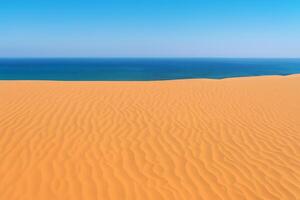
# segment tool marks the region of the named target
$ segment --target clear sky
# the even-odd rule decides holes
[[[300,0],[0,0],[0,57],[113,57],[243,57],[300,57]]]

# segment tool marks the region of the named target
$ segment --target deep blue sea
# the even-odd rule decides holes
[[[201,58],[42,58],[36,59],[28,58],[24,59],[20,58],[4,58],[0,60],[0,80],[53,80],[76,81],[139,81],[162,80],[201,78],[219,79],[233,77],[257,76],[268,75],[286,75],[300,73],[300,59],[257,59]]]

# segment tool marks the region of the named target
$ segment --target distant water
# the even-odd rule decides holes
[[[0,80],[50,80],[81,81],[138,81],[161,80],[204,78],[219,79],[233,77],[258,76],[265,75],[286,75],[300,73],[300,59],[216,59],[192,58],[187,59],[179,58],[159,58],[153,59],[147,58],[128,58],[86,59],[77,58],[73,59],[22,59],[0,59]]]

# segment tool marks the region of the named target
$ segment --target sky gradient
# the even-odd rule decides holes
[[[171,0],[59,0],[0,0],[0,57],[300,57],[300,0]]]

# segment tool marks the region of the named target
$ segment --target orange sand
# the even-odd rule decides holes
[[[0,200],[6,200],[145,200],[175,199],[182,200],[225,200],[260,199],[264,200],[281,199],[287,200],[300,199],[300,75],[284,77],[264,77],[217,80],[184,80],[156,82],[68,82],[0,81]]]

